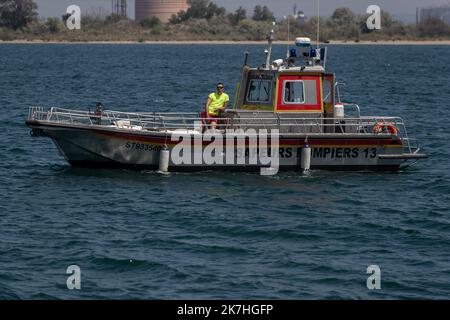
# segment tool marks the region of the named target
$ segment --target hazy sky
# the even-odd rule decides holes
[[[356,13],[364,13],[369,5],[379,5],[382,9],[390,12],[396,18],[408,22],[415,22],[416,7],[424,7],[434,5],[450,4],[450,0],[320,0],[321,16],[329,16],[338,7],[345,6],[350,8]],[[297,4],[298,9],[303,9],[308,16],[316,15],[317,9],[317,0],[218,0],[212,1],[230,10],[234,10],[241,6],[246,7],[250,13],[256,4],[268,5],[277,17],[281,17],[292,12],[294,4]],[[83,12],[92,10],[98,8],[103,8],[107,13],[111,12],[111,0],[34,0],[38,3],[40,15],[45,17],[54,16],[60,16],[65,12],[68,5],[73,4],[79,5]],[[128,15],[134,19],[134,0],[128,0]]]

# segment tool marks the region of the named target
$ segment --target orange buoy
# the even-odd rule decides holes
[[[373,128],[373,132],[376,133],[385,133],[387,132],[391,134],[396,135],[398,134],[398,129],[390,122],[377,122]]]

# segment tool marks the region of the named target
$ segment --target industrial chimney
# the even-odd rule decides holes
[[[112,13],[118,15],[125,17],[127,16],[127,1],[125,0],[112,0]]]

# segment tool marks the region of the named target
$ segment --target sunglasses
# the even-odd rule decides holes
[[[217,89],[224,89],[224,87],[217,87]]]

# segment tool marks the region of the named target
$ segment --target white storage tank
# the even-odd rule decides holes
[[[138,22],[146,18],[153,16],[159,18],[163,22],[168,22],[172,15],[176,14],[181,11],[186,11],[189,7],[187,0],[135,0],[135,20]]]
[[[345,114],[344,109],[344,105],[340,104],[336,104],[334,107],[334,118],[339,118],[337,119],[344,118]]]

